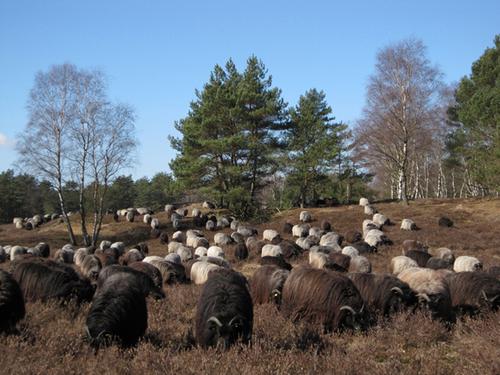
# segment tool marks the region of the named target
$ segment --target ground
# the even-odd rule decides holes
[[[149,318],[147,335],[137,348],[126,350],[112,347],[95,352],[83,341],[83,327],[89,304],[79,307],[36,303],[27,305],[27,316],[20,325],[20,335],[0,338],[0,373],[11,374],[39,373],[70,374],[135,374],[168,373],[267,374],[271,373],[290,374],[304,373],[373,374],[500,374],[500,311],[475,319],[460,320],[451,331],[422,313],[414,314],[403,313],[363,334],[324,334],[316,328],[286,321],[272,305],[254,306],[254,333],[251,347],[234,347],[226,352],[199,349],[190,345],[197,299],[202,287],[191,285],[178,285],[166,288],[167,299],[162,301],[148,301]],[[472,255],[480,259],[486,268],[500,264],[500,199],[483,200],[431,200],[412,202],[408,207],[397,203],[380,203],[375,206],[395,224],[384,228],[394,245],[381,247],[378,253],[368,256],[375,272],[388,272],[391,257],[401,254],[401,243],[406,239],[417,239],[431,247],[449,247],[458,255]],[[32,231],[16,230],[12,224],[0,226],[0,245],[15,244],[32,246],[41,241],[49,243],[53,252],[68,241],[63,224],[52,222]],[[149,227],[141,221],[113,223],[111,218],[106,218],[102,239],[124,241],[128,246],[147,239],[151,255],[167,255],[167,246],[149,238]],[[317,226],[322,219],[330,220],[335,231],[342,234],[349,230],[361,230],[361,222],[366,218],[361,207],[353,206],[309,209]],[[260,233],[267,228],[281,230],[285,221],[297,223],[300,209],[278,213],[269,223],[255,224]],[[257,266],[258,254],[252,254],[247,261],[236,262],[230,246],[224,249],[234,268],[249,276]],[[399,226],[403,218],[411,218],[419,227],[418,231],[410,232],[400,231]],[[436,224],[441,215],[448,216],[456,223],[453,228],[441,228]],[[173,232],[166,215],[163,211],[157,215],[169,235]],[[305,255],[291,263],[297,264],[308,261]],[[8,261],[0,267],[9,268]],[[212,231],[206,237],[213,238]]]

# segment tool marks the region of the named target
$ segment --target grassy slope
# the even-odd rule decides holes
[[[113,347],[100,351],[96,356],[82,340],[82,331],[88,306],[83,306],[80,310],[52,305],[32,304],[27,305],[28,315],[22,324],[20,336],[0,337],[0,373],[39,373],[46,372],[62,374],[107,373],[237,373],[242,374],[297,373],[445,374],[500,374],[500,312],[480,319],[460,322],[451,332],[422,315],[401,315],[373,329],[367,335],[338,334],[324,335],[309,327],[285,321],[271,305],[256,306],[253,345],[247,348],[236,347],[225,353],[205,351],[195,348],[186,349],[200,287],[184,285],[168,287],[166,301],[149,301],[149,327],[146,339],[135,349],[123,351]],[[413,202],[408,208],[394,203],[378,204],[377,208],[397,224],[384,229],[395,244],[380,249],[378,254],[369,255],[376,272],[387,272],[391,256],[399,255],[402,241],[409,238],[417,239],[433,247],[450,246],[458,255],[467,254],[477,256],[487,267],[494,264],[500,265],[500,200],[432,201]],[[34,231],[15,230],[12,224],[0,226],[0,244],[12,244],[33,245],[40,241],[49,242],[53,250],[67,242],[63,225],[56,223],[49,223]],[[329,219],[337,232],[359,229],[364,216],[359,206],[311,209],[315,222]],[[149,228],[141,222],[131,223],[112,223],[107,219],[102,239],[123,240],[129,245],[148,238]],[[297,222],[300,210],[292,210],[279,215],[270,223],[258,225],[260,232],[267,227],[280,230],[285,221]],[[259,254],[252,254],[247,262],[233,262],[232,247],[227,247],[225,252],[236,268],[249,276],[255,267]],[[401,220],[407,217],[413,219],[422,230],[414,232],[404,232],[398,229]],[[148,240],[151,254],[166,255],[166,246],[159,244],[158,240]],[[436,224],[439,215],[447,215],[455,221],[455,228],[441,228]],[[166,213],[159,213],[160,221],[167,222]],[[164,228],[171,236],[172,228],[166,224]],[[306,262],[305,255],[295,263]],[[214,233],[206,233],[211,240]]]

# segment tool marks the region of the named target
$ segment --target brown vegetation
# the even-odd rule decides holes
[[[196,305],[201,286],[180,284],[165,287],[166,299],[158,301],[148,299],[149,320],[146,335],[136,348],[124,350],[114,346],[94,352],[84,340],[84,325],[89,304],[62,306],[58,303],[27,303],[27,316],[19,325],[19,335],[0,336],[0,373],[13,374],[47,373],[54,374],[150,374],[154,373],[281,374],[316,373],[365,374],[500,374],[500,312],[458,322],[451,330],[422,313],[414,314],[401,313],[363,334],[343,333],[323,334],[320,327],[299,323],[295,324],[283,317],[274,305],[254,305],[254,330],[251,346],[236,346],[225,352],[193,347],[193,333]],[[481,260],[486,268],[500,264],[500,239],[498,232],[500,221],[500,200],[434,200],[411,203],[408,207],[394,203],[375,204],[396,225],[383,228],[394,245],[380,247],[378,253],[366,255],[372,263],[374,272],[388,272],[391,257],[401,254],[402,242],[407,239],[417,240],[430,247],[448,247],[458,255],[472,255]],[[116,224],[110,216],[105,219],[102,235],[104,239],[124,241],[128,247],[146,239],[151,255],[166,255],[168,248],[156,239],[149,239],[150,228],[140,220],[130,223],[123,218]],[[15,244],[32,246],[41,241],[50,243],[52,253],[66,242],[65,226],[54,222],[31,231],[16,230],[12,224],[0,226],[0,245]],[[360,230],[364,214],[358,205],[332,208],[309,209],[313,216],[313,225],[319,225],[323,219],[330,221],[334,230],[344,235],[349,230]],[[234,268],[248,276],[255,272],[260,255],[251,253],[248,259],[241,261],[233,258],[233,244],[224,250]],[[280,214],[270,223],[256,225],[261,236],[263,228],[277,229],[286,240],[292,236],[281,232],[284,222],[298,223],[299,209]],[[421,230],[411,232],[401,231],[398,226],[403,218],[412,218]],[[173,232],[165,213],[158,213],[162,228],[171,236]],[[438,220],[443,215],[455,221],[452,228],[439,227]],[[294,265],[307,262],[307,253],[290,262]],[[214,232],[205,232],[212,243]],[[9,262],[0,266],[8,270]]]

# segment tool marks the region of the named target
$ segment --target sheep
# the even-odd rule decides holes
[[[243,260],[247,258],[249,254],[247,246],[246,247],[245,243],[238,243],[235,248],[234,251],[234,257],[239,260]]]
[[[204,201],[202,205],[203,208],[210,209],[216,209],[215,204],[212,203],[208,201]]]
[[[321,229],[326,232],[328,232],[332,230],[332,227],[330,222],[324,219],[323,219],[320,224]]]
[[[147,328],[147,309],[145,297],[140,288],[138,281],[134,276],[124,273],[118,273],[108,278],[101,289],[96,295],[93,301],[86,319],[85,331],[91,347],[98,348],[109,343],[109,341],[117,339],[122,347],[128,347],[136,345],[140,337],[143,336]]]
[[[315,245],[316,245],[316,242],[312,240],[308,237],[307,238],[301,237],[296,240],[296,243],[300,248],[304,250],[308,250]]]
[[[126,273],[132,275],[137,279],[138,285],[144,296],[146,297],[150,296],[157,300],[163,299],[165,298],[165,294],[162,288],[162,283],[163,279],[159,270],[152,265],[144,262],[135,262],[143,266],[128,266],[114,265],[103,268],[97,279],[97,291],[99,291],[103,286],[107,279],[113,275],[120,273]],[[152,266],[156,271],[151,270]]]
[[[18,221],[16,222],[15,223],[15,228],[18,229],[23,229],[24,226],[22,221]]]
[[[139,243],[133,246],[133,248],[137,249],[145,256],[149,253],[149,249],[147,243],[145,242],[139,242]]]
[[[257,240],[255,237],[248,237],[246,243],[245,243],[248,249],[250,254],[260,254],[264,245],[266,245],[265,242]]]
[[[129,222],[134,222],[135,215],[133,211],[128,211],[126,215],[126,220]]]
[[[195,250],[194,254],[194,258],[198,258],[200,257],[207,256],[208,249],[206,247],[202,246],[198,246]]]
[[[180,264],[167,261],[160,257],[147,257],[142,261],[152,265],[156,267],[160,272],[162,276],[163,282],[166,286],[168,284],[179,283],[186,283],[186,272],[184,267]]]
[[[410,288],[408,284],[391,275],[363,273],[351,273],[347,275],[354,283],[360,293],[368,308],[387,317],[399,311],[413,307],[417,301],[416,293]]]
[[[409,251],[416,250],[426,252],[428,251],[428,247],[422,243],[416,240],[412,240],[408,239],[409,240],[404,240],[402,244],[402,254],[405,255]]]
[[[193,258],[193,255],[191,249],[185,246],[181,246],[176,250],[176,254],[179,255],[179,256],[183,262],[187,261]]]
[[[445,216],[438,218],[438,225],[441,227],[452,227],[454,223],[453,222],[452,220],[447,217],[443,217]]]
[[[237,232],[233,232],[232,234],[231,232],[231,237],[233,241],[233,242],[238,243],[245,243],[245,237],[239,233]]]
[[[298,257],[303,251],[303,249],[294,242],[289,240],[284,240],[279,243],[280,247],[284,258],[287,259]]]
[[[435,258],[436,257],[444,260],[452,264],[455,262],[455,257],[453,253],[450,249],[442,247],[431,251]]]
[[[367,234],[370,230],[375,229],[380,229],[380,226],[371,220],[367,219],[363,221],[362,226],[363,237],[366,237]]]
[[[110,247],[111,247],[112,244],[111,241],[104,240],[102,241],[101,242],[99,248],[104,251],[106,249]]]
[[[190,274],[190,278],[192,282],[197,285],[203,284],[207,281],[209,274],[215,270],[221,269],[222,267],[206,261],[199,261],[194,263],[191,267]]]
[[[151,214],[145,214],[143,217],[143,223],[148,224],[146,225],[150,225],[153,218]]]
[[[202,213],[200,209],[198,208],[194,208],[193,207],[191,216],[193,217],[197,217],[201,216]]]
[[[228,219],[226,217],[222,217],[216,221],[216,227],[222,229],[230,227],[230,223]]]
[[[77,249],[74,255],[74,264],[78,267],[80,267],[85,257],[86,256],[91,254],[89,248],[81,248]]]
[[[449,286],[446,280],[446,274],[439,271],[443,270],[435,270],[423,268],[410,268],[405,270],[398,275],[399,279],[407,283],[417,294],[418,300],[420,305],[430,311],[433,318],[440,319],[447,323],[455,323],[455,315],[453,310]]]
[[[134,248],[135,249],[131,249],[125,253],[121,258],[120,256],[120,264],[125,265],[130,265],[135,262],[141,262],[144,258],[144,254],[140,251],[139,250]]]
[[[176,253],[169,253],[171,254],[167,254],[164,259],[169,262],[173,263],[180,264],[182,263],[182,259],[180,255]]]
[[[19,284],[26,302],[47,301],[53,299],[64,301],[75,299],[77,303],[91,300],[94,290],[88,279],[83,278],[78,275],[74,269],[67,265],[42,258],[35,258],[22,261],[15,265],[13,272],[13,277]]]
[[[181,231],[175,231],[172,236],[172,240],[180,243],[184,242],[186,239],[186,238],[185,234]]]
[[[362,197],[361,199],[360,197],[359,204],[361,206],[365,206],[369,205],[369,200],[366,198]]]
[[[380,227],[382,227],[384,225],[388,225],[390,222],[388,218],[384,215],[380,213],[377,213],[373,215],[372,221],[378,225]]]
[[[180,208],[175,211],[175,212],[179,215],[183,217],[187,216],[188,214],[188,209],[186,208]]]
[[[258,234],[258,232],[255,228],[239,225],[236,231],[245,237],[250,237]]]
[[[50,247],[47,243],[41,242],[34,247],[37,248],[39,250],[40,254],[41,257],[48,258],[50,255]]]
[[[482,263],[476,258],[475,257],[467,256],[460,256],[456,258],[456,259],[453,266],[453,270],[456,272],[469,272],[467,271],[474,272],[481,271],[483,267]]]
[[[249,285],[253,303],[256,304],[273,303],[278,306],[281,304],[281,296],[284,283],[289,275],[290,271],[271,265],[262,266],[256,270],[249,280]]]
[[[408,257],[404,256],[396,256],[391,259],[391,273],[397,276],[398,275],[406,269],[418,267],[418,265],[416,261]]]
[[[165,204],[164,210],[167,214],[167,216],[170,216],[173,212],[175,208],[174,205],[168,204],[166,206]]]
[[[232,243],[232,238],[226,234],[224,233],[216,233],[214,236],[214,243],[217,245],[223,246]]]
[[[102,252],[103,251],[99,249],[95,251],[94,255],[98,257],[101,263],[103,268],[107,266],[117,264],[118,260],[112,255],[108,253]],[[108,250],[109,249],[105,250],[108,251]]]
[[[204,247],[209,247],[209,242],[206,238],[202,237],[200,237],[188,236],[186,240],[186,245],[193,248]]]
[[[429,258],[425,266],[426,268],[435,269],[435,270],[440,269],[447,269],[452,270],[453,268],[453,263],[448,260],[443,259],[435,257],[430,257],[432,258]]]
[[[360,255],[358,250],[355,248],[351,246],[347,246],[343,248],[341,253],[345,255],[347,255],[351,257],[352,258]]]
[[[153,212],[150,208],[144,207],[139,207],[141,208],[137,208],[136,210],[139,215],[143,215],[152,214]]]
[[[67,248],[64,248],[57,250],[54,255],[54,259],[58,262],[64,263],[71,264],[74,262],[74,254],[75,254],[74,250]]]
[[[314,236],[319,238],[325,234],[326,234],[326,231],[318,227],[311,227],[309,230],[309,236]]]
[[[285,260],[282,256],[264,256],[259,259],[259,263],[261,266],[268,265],[274,265],[278,267],[283,269],[290,270],[292,269],[292,265]]]
[[[401,230],[412,231],[417,230],[417,227],[413,220],[409,219],[403,219],[401,225]]]
[[[0,247],[0,263],[1,263],[5,262],[7,258],[7,254],[5,250],[1,245]]]
[[[154,229],[159,229],[160,225],[158,218],[152,218],[150,224],[151,228]]]
[[[186,239],[192,237],[204,237],[204,235],[203,231],[195,229],[190,229],[186,231]]]
[[[360,254],[371,253],[377,252],[377,248],[370,245],[363,241],[359,241],[359,242],[352,243],[352,247],[356,248]]]
[[[205,348],[222,344],[224,349],[228,349],[232,345],[240,340],[243,344],[248,344],[251,340],[253,324],[253,306],[252,299],[249,292],[248,284],[244,276],[234,271],[222,269],[210,274],[207,281],[204,286],[197,305],[195,333],[196,341],[201,347]]]
[[[80,267],[80,271],[83,276],[94,282],[97,280],[99,273],[102,269],[102,265],[98,257],[94,255],[86,255],[83,260]]]
[[[280,238],[280,234],[275,230],[271,229],[267,229],[263,231],[263,240],[266,240],[271,242],[278,241]]]
[[[25,317],[25,304],[22,292],[19,285],[12,275],[0,268],[0,334],[15,332],[15,329],[18,322]]]
[[[163,245],[168,244],[169,240],[168,237],[168,233],[166,231],[162,231],[159,236],[159,243]]]
[[[305,223],[308,223],[312,221],[312,215],[307,211],[301,211],[299,215],[299,220]]]
[[[349,272],[366,273],[371,273],[372,271],[372,267],[370,261],[365,257],[360,255],[358,256],[351,257],[349,265]]]
[[[122,242],[115,242],[110,245],[110,248],[115,249],[119,250],[118,251],[119,256],[123,255],[125,251],[125,244]]]
[[[425,267],[428,261],[432,256],[426,252],[417,250],[409,250],[411,251],[407,251],[405,256],[412,259],[417,263],[419,267]]]
[[[370,317],[359,292],[351,280],[341,274],[327,271],[304,267],[299,267],[292,270],[283,286],[281,310],[284,316],[294,321],[303,320],[321,324],[325,332],[347,329],[367,329]]]
[[[19,217],[14,217],[12,222],[13,224],[20,223],[22,224],[23,223],[23,219]]]
[[[341,247],[340,246],[343,240],[342,236],[334,232],[329,232],[321,236],[319,243],[320,246],[331,246],[337,249],[337,251],[341,251]]]
[[[224,258],[225,256],[224,251],[218,246],[212,246],[208,248],[207,252],[207,256],[210,257],[215,257]]]
[[[283,225],[282,229],[283,233],[288,234],[292,234],[293,224],[292,224],[289,222],[285,222]]]
[[[485,273],[475,272],[461,272],[457,273],[452,273],[446,276],[450,289],[452,303],[454,308],[463,314],[466,313],[470,315],[474,315],[480,312],[489,310],[496,311],[500,306],[500,281],[495,278]]]
[[[280,246],[278,245],[267,244],[263,246],[261,252],[261,257],[267,256],[271,256],[275,257],[278,256],[282,256],[282,250]]]
[[[179,248],[183,247],[183,244],[179,242],[175,241],[170,241],[168,245],[168,253],[176,253]]]
[[[377,247],[380,245],[386,244],[390,244],[392,243],[382,231],[377,229],[371,229],[366,235],[364,239],[365,242],[369,245],[373,247]]]
[[[362,240],[363,238],[361,233],[357,231],[351,230],[345,233],[344,237],[347,242],[353,244],[358,242]]]
[[[10,250],[10,260],[13,261],[21,257],[22,255],[27,253],[27,249],[25,247],[21,246],[13,246]]]
[[[295,237],[304,237],[308,236],[310,228],[310,225],[308,224],[297,224],[292,227],[292,235]]]
[[[377,211],[373,206],[369,205],[365,205],[364,208],[364,214],[367,215],[371,216],[377,213]]]
[[[328,254],[323,253],[318,251],[310,251],[309,254],[309,263],[312,268],[323,269],[328,262],[329,260]]]
[[[216,223],[214,221],[210,220],[207,221],[205,226],[206,230],[210,231],[214,231],[216,228]]]

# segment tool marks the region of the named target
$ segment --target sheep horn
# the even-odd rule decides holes
[[[416,296],[418,296],[420,302],[422,302],[424,299],[426,302],[430,302],[430,297],[425,293],[420,293]]]
[[[234,316],[230,321],[228,324],[230,326],[232,325],[235,320],[240,318],[240,316],[238,315],[236,316]]]
[[[341,311],[346,310],[350,312],[354,315],[356,314],[355,310],[350,306],[345,305],[343,306],[338,310]]]
[[[391,287],[391,292],[393,292],[397,293],[401,295],[403,295],[403,292],[401,288],[397,287],[393,287],[392,289]]]
[[[364,303],[359,311],[359,313],[362,313],[364,309],[365,306]]]
[[[214,316],[210,317],[207,321],[208,322],[213,322],[219,326],[220,327],[224,326],[223,325],[220,321],[219,319]]]
[[[92,339],[88,326],[85,326],[85,332],[87,336],[88,339]]]
[[[486,301],[490,301],[489,300],[484,290],[481,290],[481,293],[482,295]]]

